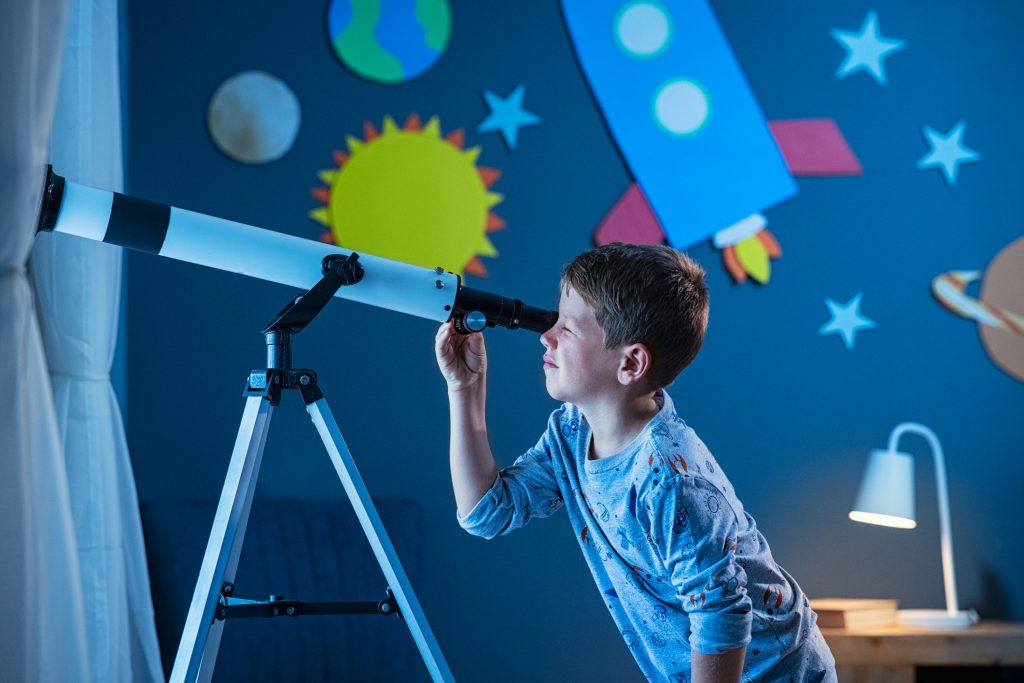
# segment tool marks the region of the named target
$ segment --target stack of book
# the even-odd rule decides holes
[[[862,599],[824,598],[811,600],[810,605],[818,617],[817,623],[820,628],[837,628],[854,629],[864,627],[895,625],[897,621],[898,600],[892,599]]]

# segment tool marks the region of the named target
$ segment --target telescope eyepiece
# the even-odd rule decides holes
[[[493,327],[500,326],[513,330],[520,327],[541,333],[552,327],[557,319],[557,312],[540,309],[524,305],[521,300],[492,294],[460,285],[453,315],[456,330],[463,334],[481,331],[487,326]]]

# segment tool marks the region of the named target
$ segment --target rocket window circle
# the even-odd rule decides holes
[[[674,79],[661,86],[655,94],[653,101],[653,114],[658,124],[671,134],[679,136],[688,136],[696,134],[706,125],[711,113],[711,103],[706,90],[698,82],[688,79]]]
[[[620,47],[630,56],[642,58],[654,57],[664,51],[671,39],[672,29],[671,21],[668,13],[660,4],[648,1],[639,1],[626,4],[618,13],[614,22],[614,35]]]

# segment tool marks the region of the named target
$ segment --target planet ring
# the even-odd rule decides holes
[[[995,328],[1003,329],[1024,336],[1024,316],[985,303],[967,294],[965,288],[982,274],[978,271],[951,271],[936,277],[932,282],[932,293],[939,302],[953,313]]]

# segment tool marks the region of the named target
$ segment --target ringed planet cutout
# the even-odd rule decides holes
[[[951,271],[938,276],[932,282],[931,289],[936,300],[952,313],[977,323],[983,345],[989,357],[999,368],[1019,381],[1024,381],[1024,236],[1012,242],[1000,251],[985,271]],[[972,282],[982,280],[980,297],[976,298],[967,291]]]

